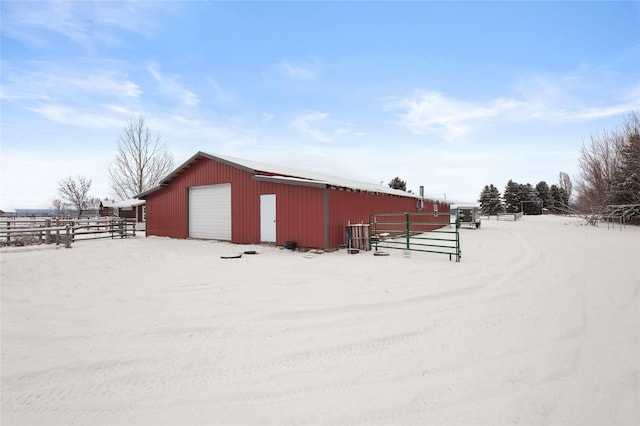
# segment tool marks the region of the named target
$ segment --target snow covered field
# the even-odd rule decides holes
[[[75,243],[71,249],[1,253],[2,424],[128,425],[137,424],[593,424],[640,423],[640,229],[581,226],[580,220],[545,216],[514,222],[483,221],[481,230],[461,229],[462,261],[456,264],[443,255],[392,251],[390,257],[344,253],[307,254],[260,246],[239,246],[219,242],[142,238]],[[254,249],[259,253],[232,260],[219,257]]]

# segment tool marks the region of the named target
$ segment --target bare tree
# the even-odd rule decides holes
[[[63,201],[59,199],[54,199],[52,205],[56,215],[61,215],[65,213],[66,207],[65,203],[63,203]]]
[[[578,165],[580,169],[580,178],[576,183],[578,194],[578,203],[580,208],[585,209],[592,207],[600,207],[606,204],[606,195],[609,191],[613,180],[614,175],[619,166],[621,157],[620,153],[624,143],[624,136],[622,132],[615,130],[610,132],[603,132],[602,135],[591,135],[591,143],[587,146],[583,145],[580,152],[580,156],[578,160]]]
[[[117,153],[114,161],[110,164],[109,169],[114,194],[121,199],[129,199],[143,192],[156,186],[160,180],[174,169],[174,161],[172,155],[167,151],[165,145],[161,143],[159,136],[152,138],[143,116],[140,116],[136,119],[129,119],[119,140]]]
[[[563,172],[559,172],[559,186],[565,193],[568,201],[569,200],[570,200],[572,196],[573,190],[573,185],[572,181],[570,177],[567,173]]]
[[[80,217],[83,211],[91,209],[96,207],[96,199],[88,194],[91,187],[92,181],[78,174],[77,179],[75,179],[70,176],[60,181],[59,184],[58,192],[63,201],[65,201],[76,209],[78,213],[78,217]],[[57,206],[63,206],[62,201]]]

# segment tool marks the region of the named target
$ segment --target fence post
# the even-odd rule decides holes
[[[67,224],[66,227],[66,233],[65,244],[65,248],[70,248],[71,246],[71,228],[69,224]]]
[[[369,221],[370,224],[372,224],[372,232],[370,232],[370,236],[369,237],[370,239],[375,237],[374,243],[375,249],[375,251],[378,251],[379,235],[378,237],[377,226],[377,218],[374,214],[370,214]]]
[[[405,223],[406,243],[406,250],[410,250],[410,216],[408,212],[405,212]]]
[[[45,232],[45,244],[49,244],[51,241],[51,233],[50,229],[47,229]],[[49,219],[45,219],[45,226],[46,228],[50,228],[51,226],[51,220]]]

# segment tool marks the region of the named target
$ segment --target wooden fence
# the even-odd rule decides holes
[[[12,217],[3,219],[0,223],[0,246],[24,246],[40,244],[63,244],[69,248],[72,242],[106,238],[125,238],[136,235],[136,219],[114,218],[35,218]]]

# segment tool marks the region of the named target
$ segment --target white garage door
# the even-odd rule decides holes
[[[194,238],[227,240],[231,240],[231,183],[192,187],[189,188],[189,237]]]

